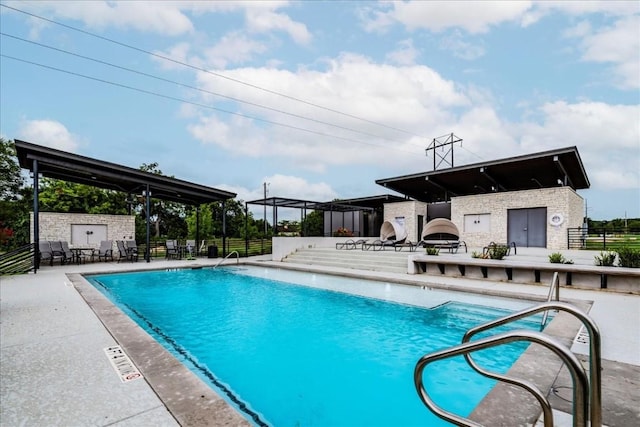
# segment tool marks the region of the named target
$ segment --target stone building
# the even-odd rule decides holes
[[[419,241],[425,223],[434,218],[442,217],[450,219],[458,228],[462,238],[470,247],[482,247],[491,242],[509,243],[513,242],[519,247],[539,247],[556,250],[567,249],[569,245],[568,232],[570,228],[576,229],[584,225],[584,199],[577,194],[577,190],[589,188],[589,182],[576,146],[528,155],[378,180],[378,184],[401,193],[410,201],[384,204],[384,221],[402,221],[410,241]]]

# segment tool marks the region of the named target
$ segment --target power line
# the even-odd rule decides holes
[[[240,84],[288,99],[341,115],[389,129],[421,138],[427,138],[424,136],[415,134],[415,133],[377,122],[317,104],[279,92],[256,85],[218,73],[156,53],[122,42],[103,36],[66,24],[37,15],[20,9],[0,3],[1,6],[32,17],[93,37],[133,50],[199,71],[203,72]]]
[[[4,54],[0,54],[0,57],[2,57],[52,70],[87,79],[123,88],[153,96],[180,102],[237,116],[292,129],[325,137],[351,142],[370,145],[380,148],[385,148],[404,151],[414,154],[413,152],[395,147],[388,147],[364,141],[329,134],[269,120],[223,109],[209,105],[199,103],[168,95],[166,95],[151,91],[87,75],[27,60]]]
[[[325,125],[384,140],[401,143],[399,141],[390,139],[366,132],[312,118],[297,114],[288,112],[256,103],[229,96],[173,80],[161,77],[137,70],[129,68],[95,58],[90,57],[66,50],[2,32],[0,32],[0,35],[62,53],[122,70],[140,75],[176,85],[231,100],[236,102],[253,106],[265,109],[293,117]]]

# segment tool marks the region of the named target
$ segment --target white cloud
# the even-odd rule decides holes
[[[627,188],[640,188],[640,130],[637,124],[637,119],[640,115],[640,106],[612,105],[595,102],[586,102],[571,104],[559,101],[542,105],[540,109],[544,119],[539,123],[528,122],[521,125],[522,147],[529,152],[575,145],[579,150],[592,185],[602,189]]]
[[[265,10],[261,8],[247,8],[246,15],[247,26],[249,31],[261,33],[266,32],[270,32],[275,30],[287,33],[296,43],[304,45],[310,43],[312,37],[304,24],[294,21],[288,16],[284,14],[275,12],[271,10]]]
[[[397,49],[387,54],[386,57],[390,62],[400,65],[410,65],[415,64],[417,58],[420,53],[419,50],[414,47],[413,40],[409,39],[401,41],[397,43]]]
[[[40,1],[36,2],[10,2],[11,6],[21,10],[27,10],[37,14],[43,14],[54,19],[69,19],[83,22],[88,27],[92,29],[104,29],[109,27],[130,28],[137,30],[173,35],[191,32],[193,28],[192,22],[180,9],[180,2],[152,2],[148,1],[122,2],[105,2],[87,1],[75,2]]]
[[[337,195],[330,185],[324,182],[312,183],[306,179],[300,177],[275,174],[264,179],[264,182],[269,183],[269,188],[270,194],[278,195],[280,197],[297,198],[314,201],[328,201],[334,199]]]
[[[516,21],[520,20],[525,12],[532,8],[532,2],[528,1],[507,2],[501,1],[430,1],[426,2],[418,1],[383,3],[379,9],[367,10],[368,16],[363,24],[368,31],[383,31],[396,21],[411,30],[422,28],[436,32],[440,32],[450,28],[459,28],[473,34],[488,32],[491,27],[505,22]]]
[[[258,187],[250,188],[220,184],[214,187],[236,193],[238,199],[245,201],[259,200],[264,198],[264,188],[263,183],[267,183],[267,198],[272,196],[303,200],[324,202],[333,200],[338,197],[337,191],[332,189],[330,185],[324,182],[310,182],[304,178],[296,176],[276,174],[262,178]],[[278,219],[300,220],[300,209],[292,209],[278,208]],[[264,214],[264,206],[249,205],[249,209],[257,219],[262,219]],[[267,221],[272,223],[272,207],[267,206]]]
[[[306,132],[286,127],[267,124],[253,120],[230,117],[204,115],[189,130],[201,141],[218,145],[239,155],[255,156],[276,155],[300,168],[321,172],[331,165],[351,165],[375,163],[394,154],[410,158],[424,150],[424,144],[419,137],[388,128],[411,129],[418,135],[432,135],[432,128],[451,121],[450,109],[467,105],[469,101],[456,86],[426,66],[396,67],[376,64],[361,56],[346,54],[328,61],[325,71],[300,69],[295,72],[263,68],[245,68],[225,71],[226,76],[285,94],[295,94],[296,99],[311,100],[313,104],[336,110],[331,111],[298,102],[250,87],[232,83],[205,73],[199,74],[199,86],[260,105],[277,106],[277,110],[312,118],[316,121],[306,121],[276,112],[245,105],[238,107],[246,114],[311,131]],[[206,97],[205,102],[217,102],[214,98]],[[384,123],[389,127],[378,126],[371,122]],[[340,127],[328,126],[318,122],[330,123]],[[335,111],[344,111],[350,115],[339,114]],[[365,134],[349,131],[354,128]],[[367,118],[358,121],[353,116]]]
[[[483,47],[481,42],[477,42],[473,43],[466,41],[461,32],[456,30],[450,35],[444,37],[440,42],[440,48],[443,50],[450,51],[455,56],[467,60],[474,60],[484,55],[485,53],[485,48]],[[473,39],[477,41],[477,38]]]
[[[206,49],[204,53],[205,59],[208,66],[219,69],[226,68],[228,64],[239,64],[253,59],[254,55],[263,53],[268,49],[264,43],[254,40],[239,32],[234,32],[228,34],[223,37],[212,47]]]
[[[617,20],[612,26],[600,29],[596,32],[585,37],[582,43],[584,49],[583,60],[597,62],[612,63],[614,71],[617,77],[614,82],[616,86],[629,89],[640,89],[640,15],[635,15]]]
[[[75,152],[78,148],[80,144],[80,138],[70,133],[66,127],[58,121],[45,119],[46,120],[25,120],[21,122],[17,132],[17,139],[23,139],[29,142],[69,152]]]
[[[223,13],[244,12],[246,25],[250,31],[262,33],[277,31],[286,32],[297,44],[308,44],[312,37],[304,24],[294,21],[287,14],[275,12],[289,5],[289,2],[277,1],[190,1],[186,0],[176,1],[42,1],[33,2],[11,1],[6,2],[9,6],[56,19],[68,19],[83,22],[88,28],[101,30],[113,27],[174,36],[194,32],[194,24],[190,16],[199,16],[209,13]],[[32,23],[32,34],[37,35],[43,21],[35,19]]]

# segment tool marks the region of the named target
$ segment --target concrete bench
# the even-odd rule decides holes
[[[640,268],[607,267],[590,265],[544,263],[529,263],[507,260],[499,260],[468,258],[450,258],[439,256],[420,255],[408,256],[408,274],[418,274],[422,273],[503,281],[508,281],[516,283],[545,283],[550,281],[555,271],[561,275],[561,281],[565,286],[579,285],[580,287],[608,289],[636,293],[640,293]]]

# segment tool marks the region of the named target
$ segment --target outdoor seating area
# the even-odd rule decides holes
[[[517,254],[517,250],[516,243],[512,242],[508,244],[504,243],[497,243],[492,241],[488,245],[483,247],[483,253],[482,251],[483,257],[487,257],[491,250],[495,250],[495,249],[500,247],[504,247],[506,250],[505,256],[507,256],[511,254],[511,250],[513,247],[513,254],[515,255]]]
[[[457,253],[460,247],[464,247],[466,253],[467,251],[467,247],[466,242],[459,239],[460,234],[456,225],[448,219],[442,218],[435,218],[427,223],[422,233],[421,240],[417,244],[418,247],[442,249],[446,249],[451,253]]]
[[[192,239],[186,239],[183,244],[178,240],[175,239],[165,240],[165,259],[174,259],[178,260],[185,259],[193,259],[197,256],[207,255],[206,250],[206,245],[204,239],[202,242],[199,249],[196,246],[196,240]]]
[[[362,250],[363,245],[369,240],[365,239],[357,239],[359,240],[348,239],[347,241],[343,242],[339,242],[335,244],[336,249],[340,249],[351,250],[357,249],[359,246]]]
[[[407,233],[404,227],[396,221],[385,221],[380,228],[380,238],[369,242],[366,239],[361,241],[361,249],[367,251],[369,250],[378,251],[386,250],[386,248],[392,248],[396,251],[402,250],[402,248],[407,248],[412,252],[415,248],[415,244],[407,240]],[[337,244],[335,248],[339,248]]]
[[[138,249],[135,240],[120,240],[116,241],[116,250],[117,257],[114,255],[113,240],[102,240],[98,248],[87,246],[77,246],[71,247],[67,241],[40,241],[38,245],[38,257],[40,264],[47,264],[52,267],[57,261],[60,265],[71,264],[84,264],[88,262],[113,261],[119,262],[124,260],[133,262],[137,262],[139,257]]]

